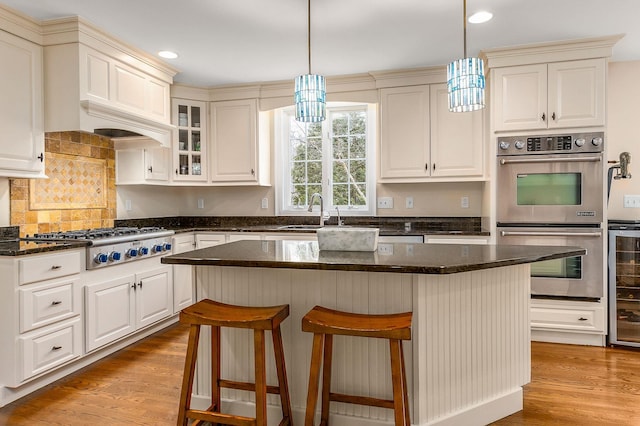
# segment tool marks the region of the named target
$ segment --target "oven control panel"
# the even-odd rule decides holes
[[[603,152],[604,148],[604,132],[592,132],[590,133],[578,133],[559,135],[553,135],[537,136],[533,135],[500,137],[498,139],[498,148],[497,155],[524,155],[547,154],[562,153],[560,154],[577,153],[588,153]]]
[[[86,269],[91,270],[126,263],[151,257],[166,255],[171,253],[171,236],[161,237],[121,242],[110,244],[89,246],[87,250]]]

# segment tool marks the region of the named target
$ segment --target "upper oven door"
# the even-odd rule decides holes
[[[499,223],[579,224],[586,223],[593,224],[603,222],[604,195],[603,153],[587,153],[585,154],[556,154],[513,156],[501,156],[497,158],[497,219]]]

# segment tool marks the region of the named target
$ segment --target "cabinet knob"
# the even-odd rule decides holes
[[[429,171],[429,164],[427,163],[425,163],[425,171]]]
[[[151,165],[148,169],[149,172],[152,173],[152,167]]]
[[[556,115],[554,111],[552,114],[552,118],[551,116],[552,120],[556,121],[554,120],[556,120]]]
[[[134,282],[132,286],[131,286],[133,289],[135,291],[137,287],[136,288],[137,284],[137,283]]]
[[[44,154],[42,153],[38,156],[37,157],[41,162],[43,162],[44,158]]]
[[[546,119],[546,115],[544,112],[541,117],[542,121],[545,121]]]
[[[251,172],[252,176],[255,176],[255,171],[252,167]]]
[[[436,169],[436,163],[433,163],[432,170],[435,171]]]

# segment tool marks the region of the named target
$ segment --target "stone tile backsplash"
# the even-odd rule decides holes
[[[46,162],[45,171],[49,178],[47,182],[34,182],[30,179],[10,179],[11,225],[20,227],[20,236],[32,235],[38,233],[64,231],[113,226],[116,215],[115,156],[112,139],[103,136],[81,132],[55,132],[45,134],[45,154],[63,155],[77,159],[77,162]],[[86,197],[87,191],[91,191],[98,177],[87,175],[93,169],[86,167],[75,167],[87,163],[99,163],[103,161],[106,167],[105,181],[99,190],[106,191],[106,205],[103,201],[92,203],[93,197]],[[69,197],[75,190],[77,197]],[[41,191],[41,193],[30,194],[30,191]]]

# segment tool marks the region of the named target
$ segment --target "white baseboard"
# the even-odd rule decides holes
[[[532,329],[531,334],[531,341],[554,343],[567,344],[581,345],[598,346],[602,347],[606,346],[606,335],[602,334],[580,333],[576,333],[561,331],[539,330]]]

